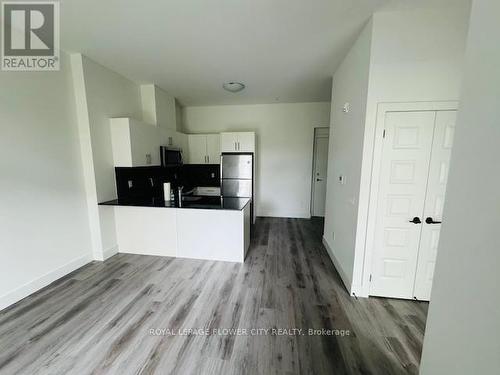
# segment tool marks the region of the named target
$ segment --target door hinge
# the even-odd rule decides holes
[[[384,139],[386,135],[386,131],[384,128],[383,133],[383,137]]]

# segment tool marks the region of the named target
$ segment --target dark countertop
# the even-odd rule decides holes
[[[250,198],[228,198],[201,196],[185,196],[180,208],[177,200],[173,201],[166,201],[162,198],[141,198],[121,199],[117,199],[99,203],[99,205],[118,206],[149,207],[179,208],[198,209],[236,210],[241,211],[250,202]]]

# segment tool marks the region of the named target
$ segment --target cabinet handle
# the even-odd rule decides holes
[[[209,159],[209,155],[207,155],[207,163],[209,164],[210,163]]]
[[[237,150],[237,142],[234,143],[235,147],[234,148],[236,152]]]

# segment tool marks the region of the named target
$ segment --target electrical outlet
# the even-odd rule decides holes
[[[128,180],[128,187],[130,190],[133,186],[133,180]]]

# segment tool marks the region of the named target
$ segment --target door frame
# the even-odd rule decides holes
[[[382,160],[383,142],[383,134],[385,126],[385,117],[387,112],[435,111],[458,110],[459,101],[436,101],[432,102],[398,102],[394,103],[388,102],[377,104],[377,113],[374,137],[373,158],[371,172],[366,229],[364,248],[363,267],[361,293],[362,296],[370,296],[370,281],[372,270],[374,247],[374,243],[376,228],[376,221],[378,209],[377,204],[378,200],[380,179],[379,179]]]
[[[313,130],[313,147],[312,160],[311,183],[310,206],[310,217],[314,216],[314,205],[315,183],[315,178],[316,158],[316,142],[317,134],[318,130],[324,130],[329,134],[325,137],[329,139],[330,135],[330,127],[324,127],[318,126],[320,127],[314,127]],[[326,205],[326,199],[325,201],[325,207]]]

